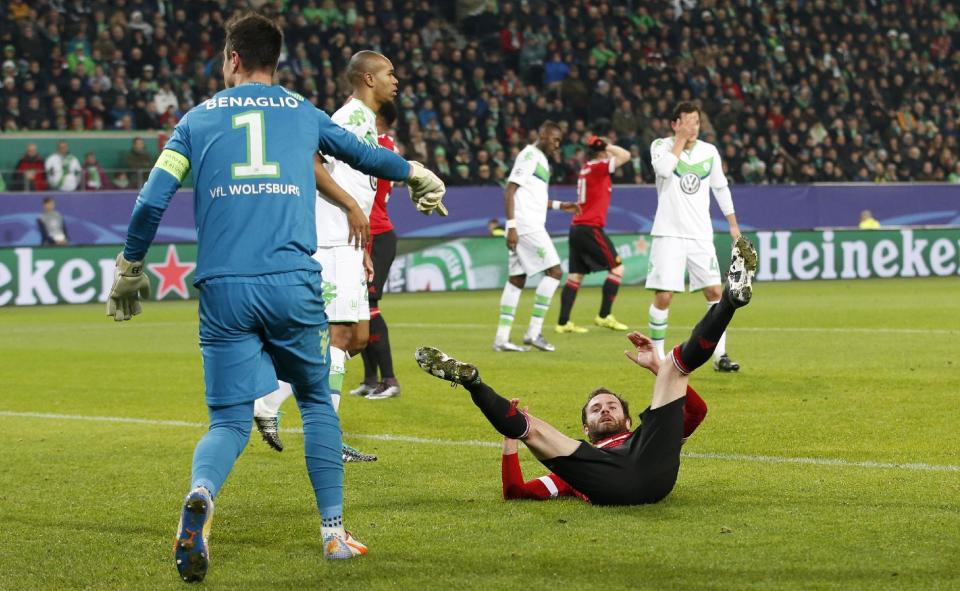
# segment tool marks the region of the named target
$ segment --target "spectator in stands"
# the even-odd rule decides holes
[[[53,197],[48,196],[43,199],[42,203],[43,211],[37,218],[37,222],[41,237],[41,245],[46,246],[62,246],[68,244],[68,236],[64,219],[61,213],[55,210],[55,202]]]
[[[45,160],[45,170],[50,189],[65,192],[75,191],[81,188],[82,167],[77,157],[70,153],[67,142],[61,140],[57,146],[57,150]]]
[[[84,182],[84,189],[88,191],[109,190],[114,188],[109,178],[98,161],[95,153],[91,151],[86,154],[83,168]]]
[[[135,184],[142,184],[153,167],[156,157],[147,151],[144,140],[140,137],[135,137],[132,142],[131,150],[124,155],[123,163],[123,167],[127,169]]]
[[[465,143],[472,156],[492,142],[510,149],[527,143],[521,132],[548,117],[573,128],[579,118],[592,129],[614,131],[620,144],[637,143],[645,156],[651,139],[664,134],[664,118],[677,99],[697,99],[702,105],[702,129],[723,153],[730,144],[737,160],[726,160],[732,182],[796,182],[863,178],[944,179],[953,173],[959,150],[960,91],[955,65],[960,59],[960,30],[955,3],[875,1],[870,11],[860,12],[857,3],[787,3],[773,12],[766,4],[716,0],[692,10],[695,1],[640,3],[628,12],[625,3],[478,1],[460,24],[452,20],[458,4],[444,0],[393,0],[338,3],[334,0],[257,1],[259,9],[285,19],[288,59],[280,73],[282,84],[332,112],[346,96],[341,74],[353,48],[375,44],[391,55],[407,83],[401,89],[398,139],[405,145],[421,144],[424,159],[440,146],[453,157]],[[4,106],[11,95],[18,95],[20,115],[5,115],[0,122],[8,128],[67,129],[80,96],[94,116],[84,118],[83,128],[98,128],[98,115],[110,129],[159,129],[218,91],[220,27],[234,4],[219,2],[175,3],[173,10],[159,12],[150,1],[129,0],[102,8],[95,2],[6,2],[11,46],[0,58],[13,66],[4,84]],[[880,175],[866,153],[884,148],[888,152]],[[743,166],[752,147],[765,167]],[[653,178],[647,163],[637,169],[648,183]],[[422,114],[428,123],[436,117],[436,130],[415,120]],[[627,100],[636,120],[632,124],[623,103]],[[96,95],[109,111],[98,114]],[[915,145],[922,153],[918,162],[909,151]],[[626,170],[614,182],[628,182]],[[460,134],[451,133],[447,114]]]
[[[17,168],[14,174],[13,188],[17,191],[47,191],[47,176],[44,170],[43,158],[37,151],[37,145],[30,142],[17,164]]]
[[[859,228],[862,229],[877,229],[881,227],[879,221],[874,218],[870,210],[863,210],[860,215]]]

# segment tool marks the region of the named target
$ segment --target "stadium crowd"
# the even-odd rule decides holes
[[[353,51],[370,47],[392,58],[400,82],[398,140],[407,157],[423,161],[453,185],[503,184],[513,159],[545,118],[559,121],[566,133],[563,148],[553,161],[553,183],[574,183],[585,154],[583,139],[594,131],[631,150],[633,158],[614,175],[617,183],[652,183],[648,149],[653,138],[670,135],[669,112],[678,100],[697,100],[703,110],[703,139],[718,144],[729,177],[736,183],[960,181],[960,87],[960,11],[956,2],[941,0],[699,0],[625,1],[337,0],[111,0],[4,0],[0,1],[3,99],[0,115],[3,130],[170,130],[187,110],[219,91],[223,24],[233,12],[253,7],[280,20],[287,36],[278,81],[331,114],[350,92],[343,71]],[[23,175],[15,175],[14,186],[23,186]]]

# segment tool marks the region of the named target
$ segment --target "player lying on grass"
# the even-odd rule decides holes
[[[732,319],[736,309],[747,304],[752,296],[752,279],[757,267],[757,253],[744,237],[739,237],[735,243],[727,282],[720,302],[711,308],[694,329],[689,339],[672,350],[667,363],[660,365],[657,352],[650,339],[638,333],[631,333],[630,338],[636,350],[624,352],[633,362],[657,373],[650,408],[643,413],[642,428],[630,433],[623,401],[605,392],[595,393],[585,409],[585,423],[595,422],[601,431],[608,429],[619,433],[601,440],[603,447],[568,437],[549,424],[517,408],[517,403],[503,398],[481,380],[476,367],[449,357],[435,348],[423,347],[417,350],[416,359],[421,368],[435,376],[464,386],[490,423],[506,438],[522,440],[539,460],[583,499],[598,505],[633,505],[659,502],[674,488],[679,468],[682,441],[692,423],[685,425],[685,406],[694,411],[696,404],[688,385],[689,374],[709,360],[718,340]]]

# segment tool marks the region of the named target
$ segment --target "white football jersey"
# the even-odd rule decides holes
[[[376,195],[377,177],[366,174],[351,168],[348,164],[328,156],[326,167],[336,183],[355,199],[368,218]],[[346,213],[335,204],[318,195],[316,201],[316,219],[318,246],[335,246],[348,244],[349,227]],[[379,148],[375,113],[361,101],[352,97],[331,117],[332,121],[354,134],[362,141]]]
[[[548,206],[548,188],[550,176],[550,168],[547,158],[544,153],[533,144],[529,144],[519,153],[507,181],[518,185],[514,199],[514,218],[516,222],[518,235],[543,230],[545,226]]]
[[[713,241],[713,231],[709,210],[709,195],[712,188],[720,209],[725,216],[735,212],[728,189],[728,181],[723,172],[720,155],[716,147],[712,144],[698,140],[692,149],[683,151],[679,159],[672,153],[674,137],[656,139],[651,146],[651,159],[656,175],[656,185],[658,196],[658,203],[651,236],[670,236]]]

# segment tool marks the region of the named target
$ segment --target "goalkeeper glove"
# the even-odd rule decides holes
[[[442,216],[449,214],[442,201],[446,189],[443,182],[437,175],[423,167],[420,163],[411,160],[410,164],[411,170],[407,183],[411,198],[417,210],[426,215],[431,215],[435,209]]]
[[[113,283],[107,303],[107,315],[113,317],[115,321],[129,320],[132,316],[139,315],[142,311],[140,300],[148,298],[150,294],[150,281],[143,273],[143,261],[127,261],[121,252],[117,257]]]

